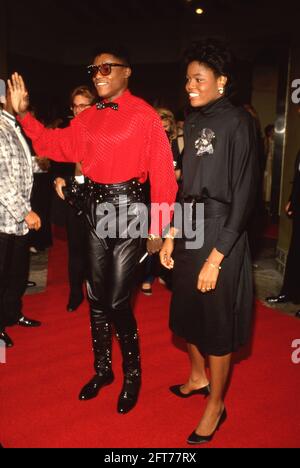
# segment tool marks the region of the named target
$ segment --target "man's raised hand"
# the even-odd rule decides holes
[[[22,76],[15,72],[8,81],[8,85],[11,97],[11,100],[14,111],[21,116],[21,117],[25,115],[28,110],[29,104],[29,97],[28,92],[25,86]]]

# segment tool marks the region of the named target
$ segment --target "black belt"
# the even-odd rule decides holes
[[[194,208],[198,204],[204,204],[204,218],[210,218],[219,217],[228,215],[230,211],[230,205],[218,201],[210,198],[203,198],[192,196],[187,196],[182,199],[182,203],[190,204]]]
[[[86,189],[88,196],[92,196],[96,203],[102,203],[106,202],[110,203],[117,204],[122,202],[122,197],[126,196],[127,203],[131,203],[144,202],[144,192],[143,185],[135,178],[125,182],[113,184],[104,184],[95,182],[90,179],[86,178]]]

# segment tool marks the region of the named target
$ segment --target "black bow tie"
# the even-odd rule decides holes
[[[108,108],[110,108],[116,111],[118,110],[119,106],[117,103],[110,102],[106,103],[102,101],[102,102],[97,103],[96,106],[98,110],[102,110]]]

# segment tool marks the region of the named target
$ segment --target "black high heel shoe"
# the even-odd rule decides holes
[[[194,395],[202,395],[206,397],[208,397],[210,394],[210,386],[209,384],[206,386],[196,390],[194,390],[187,394],[182,393],[180,389],[181,388],[183,384],[179,385],[176,385],[169,387],[169,389],[172,393],[181,398],[188,398]]]
[[[207,436],[203,436],[196,433],[196,431],[195,431],[188,437],[187,442],[188,444],[193,445],[206,443],[211,442],[215,434],[220,428],[227,418],[227,413],[225,408],[224,408],[216,428],[211,435]]]
[[[3,341],[5,345],[5,347],[10,348],[14,346],[14,344],[12,340],[7,334],[5,331],[1,331],[0,334],[0,341]]]

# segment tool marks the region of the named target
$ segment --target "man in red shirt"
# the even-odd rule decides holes
[[[86,195],[87,217],[90,225],[88,244],[88,280],[87,284],[91,315],[91,324],[96,375],[81,391],[79,398],[84,401],[96,397],[102,387],[111,384],[114,379],[111,363],[111,342],[113,325],[120,343],[123,359],[124,383],[118,402],[118,413],[128,413],[136,405],[141,383],[141,371],[137,327],[130,303],[135,268],[141,255],[142,239],[128,234],[135,224],[141,222],[140,214],[137,204],[144,201],[142,184],[149,178],[151,187],[151,202],[172,205],[175,200],[177,188],[173,167],[173,159],[168,140],[156,111],[143,100],[132,95],[128,89],[128,81],[132,72],[127,55],[120,49],[107,48],[99,52],[88,68],[101,101],[75,118],[67,129],[48,130],[28,113],[28,95],[21,76],[15,73],[9,83],[15,110],[19,115],[19,120],[25,132],[31,138],[37,155],[45,155],[57,161],[82,162],[82,171],[86,180]],[[119,223],[124,206],[129,214],[126,227],[120,225],[115,236],[110,234],[105,238],[102,230],[108,203],[116,208],[115,221]],[[146,247],[150,253],[157,253],[162,246],[160,225],[153,218]]]

